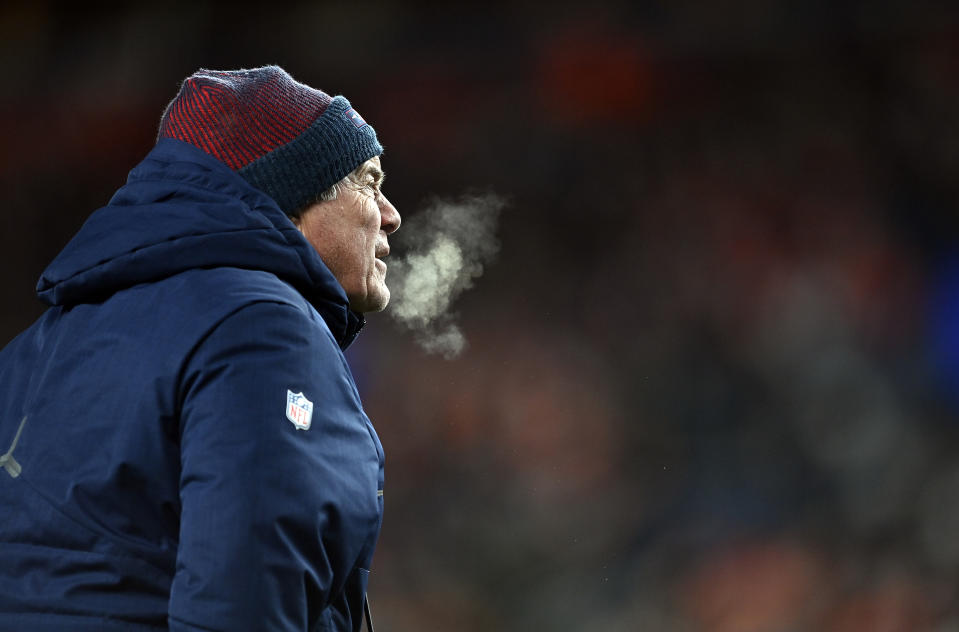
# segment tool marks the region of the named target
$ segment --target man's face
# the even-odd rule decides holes
[[[385,282],[386,264],[380,259],[389,253],[387,236],[399,228],[401,221],[398,211],[379,190],[384,177],[379,157],[374,157],[361,165],[356,183],[348,181],[340,186],[337,199],[330,201],[320,201],[308,207],[294,222],[307,239],[314,247],[346,292],[352,310],[362,313],[383,310],[388,303],[391,294]]]

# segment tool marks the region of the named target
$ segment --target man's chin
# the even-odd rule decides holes
[[[390,298],[390,293],[388,289],[384,288],[380,291],[373,292],[362,297],[351,297],[350,306],[352,311],[360,313],[371,313],[383,311],[388,305]]]

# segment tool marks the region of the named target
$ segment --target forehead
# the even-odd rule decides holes
[[[360,173],[375,172],[382,172],[382,168],[381,161],[379,156],[375,156],[361,164],[358,170]]]

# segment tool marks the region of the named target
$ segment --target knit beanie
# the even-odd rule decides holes
[[[334,97],[298,82],[279,66],[227,71],[199,70],[183,81],[179,92],[162,115],[158,138],[173,138],[192,144],[223,162],[254,186],[272,197],[287,215],[295,214],[365,161],[384,152],[374,131],[341,95]]]

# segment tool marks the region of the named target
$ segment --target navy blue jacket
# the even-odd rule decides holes
[[[0,352],[0,484],[0,631],[270,631],[358,630],[370,563],[382,520],[383,447],[364,412],[343,352],[363,323],[349,308],[344,292],[314,250],[272,200],[215,159],[184,142],[162,139],[105,207],[95,212],[42,275],[37,292],[51,306],[38,321]]]

